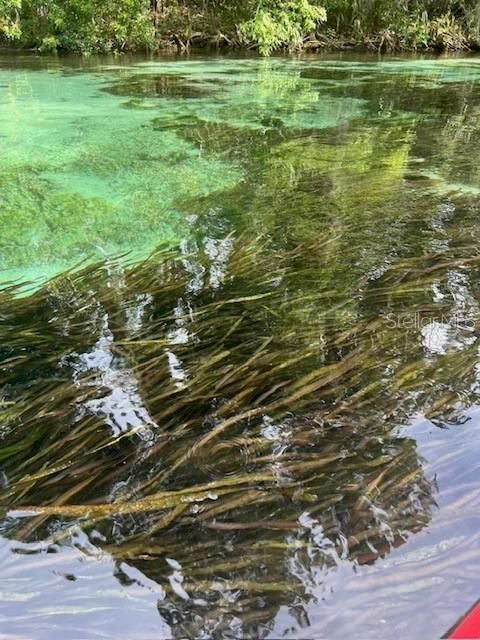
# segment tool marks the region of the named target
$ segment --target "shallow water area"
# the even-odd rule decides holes
[[[480,457],[479,405],[480,271],[480,57],[429,58],[321,55],[271,58],[206,56],[151,58],[60,58],[2,54],[0,58],[0,373],[0,636],[37,640],[115,638],[316,638],[441,637],[478,598],[480,563],[478,461]]]

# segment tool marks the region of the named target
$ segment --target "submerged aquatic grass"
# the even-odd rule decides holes
[[[334,565],[342,558],[369,564],[427,525],[436,507],[435,486],[425,474],[413,439],[399,435],[395,428],[419,410],[451,422],[469,375],[476,377],[476,349],[448,353],[425,360],[385,318],[342,316],[342,306],[333,304],[320,320],[307,315],[297,331],[301,286],[323,265],[327,268],[332,238],[326,236],[288,250],[276,250],[269,239],[227,238],[230,258],[221,270],[202,249],[165,250],[130,268],[110,260],[60,277],[27,297],[18,297],[12,287],[2,292],[1,344],[2,432],[1,466],[8,481],[1,498],[4,511],[3,533],[26,542],[41,540],[52,546],[68,539],[77,523],[115,557],[125,558],[163,584],[150,559],[173,554],[186,579],[167,589],[160,613],[173,607],[184,634],[196,634],[195,598],[206,598],[212,608],[228,591],[238,594],[214,616],[216,633],[222,633],[234,615],[247,635],[271,618],[273,609],[305,596],[305,580],[296,578],[280,558],[293,554],[303,571]],[[417,294],[428,287],[428,271],[441,283],[454,265],[463,266],[465,258],[452,252],[439,258],[434,254],[402,261],[373,286],[357,282],[363,305],[390,312],[413,296],[411,312],[418,309]],[[335,290],[308,293],[310,302],[325,307],[326,294],[334,300]],[[469,256],[470,264],[480,264],[480,256]]]

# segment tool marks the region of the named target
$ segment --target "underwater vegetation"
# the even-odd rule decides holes
[[[213,633],[223,633],[234,617],[241,626],[241,637],[254,637],[282,605],[291,605],[305,595],[305,576],[342,558],[361,564],[374,562],[428,524],[436,507],[434,478],[426,477],[413,439],[400,435],[396,428],[420,410],[438,424],[462,421],[463,411],[474,401],[477,375],[477,345],[424,357],[421,333],[415,326],[406,332],[391,326],[388,313],[436,314],[426,294],[434,282],[441,288],[455,267],[477,269],[480,257],[473,247],[404,260],[373,284],[357,283],[359,295],[354,324],[335,291],[306,292],[305,285],[329,258],[329,238],[321,238],[288,251],[271,249],[269,240],[225,237],[216,242],[216,252],[197,247],[159,252],[140,264],[124,267],[112,261],[63,275],[29,296],[18,297],[14,288],[6,288],[2,295],[0,386],[2,433],[0,461],[5,482],[0,501],[4,512],[2,533],[16,540],[55,547],[72,536],[77,525],[118,561],[126,559],[166,590],[158,612],[182,634],[195,635],[197,606],[209,608]],[[165,566],[155,559],[174,557],[182,569],[182,581],[165,586]],[[326,309],[321,319],[300,308],[307,302]],[[469,379],[473,397],[464,396]],[[302,578],[291,572],[293,561]]]
[[[474,596],[478,565],[478,354],[480,282],[478,156],[480,74],[476,60],[280,60],[195,60],[112,64],[111,60],[72,62],[26,60],[2,62],[0,134],[6,143],[0,164],[1,273],[0,310],[0,623],[12,637],[96,637],[99,624],[105,637],[245,638],[349,634],[357,624],[366,637],[378,637],[377,612],[402,633],[413,618],[427,632],[447,630]],[[425,607],[448,601],[434,621],[424,619]]]

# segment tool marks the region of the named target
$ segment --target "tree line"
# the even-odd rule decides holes
[[[0,0],[0,34],[4,45],[39,49],[45,51],[62,50],[84,52],[100,52],[155,49],[171,46],[183,50],[199,45],[240,46],[258,49],[261,54],[268,55],[278,49],[293,49],[356,45],[360,44],[381,50],[422,49],[463,49],[480,47],[480,2],[476,0],[345,0],[186,0]]]

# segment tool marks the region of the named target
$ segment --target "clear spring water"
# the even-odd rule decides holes
[[[75,59],[4,55],[0,56],[0,280],[36,283],[4,299],[0,311],[2,338],[0,390],[0,506],[0,633],[9,638],[117,638],[440,637],[479,597],[480,581],[478,461],[480,457],[478,343],[480,328],[478,245],[480,237],[480,58],[394,58],[314,56],[305,58]],[[106,515],[101,520],[65,511],[37,520],[21,506],[125,503],[210,482],[217,487],[191,505]],[[131,277],[109,261],[136,265],[160,245],[175,251],[184,282],[161,287],[159,265]],[[180,454],[219,425],[227,413],[249,416],[234,433],[222,432],[207,456],[183,460]],[[79,265],[107,259],[107,275],[81,276],[66,288],[41,288],[46,279]],[[267,244],[267,257],[237,258],[234,250],[259,239]],[[300,399],[297,378],[306,390],[329,365],[333,379]],[[228,506],[222,493],[232,480],[247,484]],[[286,414],[276,415],[276,393],[289,388]],[[290,365],[299,354],[305,358],[297,369]],[[237,298],[240,311],[224,311]]]

